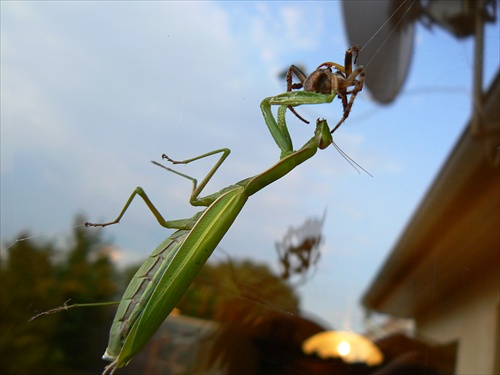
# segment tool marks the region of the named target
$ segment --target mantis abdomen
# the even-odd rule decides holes
[[[103,359],[109,360],[117,357],[123,344],[122,342],[127,335],[131,327],[144,310],[145,304],[150,298],[157,285],[161,275],[160,270],[165,270],[174,258],[180,248],[182,243],[190,231],[185,229],[182,229],[175,232],[161,243],[150,255],[134,275],[123,295],[117,310],[110,332],[110,338]]]

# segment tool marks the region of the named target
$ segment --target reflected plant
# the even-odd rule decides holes
[[[320,258],[320,248],[323,238],[321,233],[326,214],[326,209],[321,219],[315,218],[308,218],[299,228],[290,227],[280,242],[276,242],[275,246],[278,254],[280,264],[282,269],[281,278],[285,280],[298,279],[300,283],[305,281],[308,273],[313,270]]]

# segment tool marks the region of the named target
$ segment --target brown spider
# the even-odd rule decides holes
[[[302,88],[306,91],[324,94],[331,94],[335,92],[342,102],[343,108],[343,117],[330,133],[333,133],[348,117],[356,95],[362,90],[365,77],[365,70],[363,66],[359,66],[353,72],[353,63],[356,63],[357,56],[360,50],[359,46],[355,45],[347,50],[345,56],[345,65],[343,66],[333,62],[326,62],[322,64],[307,77],[300,69],[293,65],[291,65],[286,74],[287,88],[287,92]],[[308,124],[310,123],[302,117],[295,111],[293,107],[289,106],[289,108],[299,119]],[[300,80],[300,83],[292,83],[292,73]],[[332,67],[337,70],[332,73]],[[351,94],[350,100],[346,97]]]

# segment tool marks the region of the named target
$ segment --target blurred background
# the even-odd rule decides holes
[[[400,240],[436,177],[474,116],[474,67],[478,57],[474,37],[447,30],[429,15],[423,17],[418,3],[408,2],[408,12],[399,11],[378,35],[384,20],[362,40],[352,40],[345,29],[356,30],[356,15],[359,11],[359,29],[366,31],[366,9],[360,0],[346,22],[347,9],[339,2],[1,2],[1,343],[2,369],[8,373],[99,373],[114,308],[87,308],[65,312],[26,324],[29,317],[70,300],[83,303],[118,299],[135,269],[170,232],[159,225],[142,201],[134,202],[120,224],[100,230],[83,228],[84,221],[99,222],[114,219],[136,186],[141,186],[167,219],[186,219],[198,211],[189,205],[191,183],[152,165],[149,160],[160,160],[163,153],[180,160],[226,146],[233,151],[204,192],[210,193],[267,169],[279,159],[279,152],[265,125],[258,105],[263,98],[287,91],[283,74],[292,63],[309,73],[326,60],[343,64],[346,49],[355,43],[364,46],[371,37],[398,30],[399,21],[414,26],[411,36],[401,42],[406,47],[407,73],[401,74],[400,53],[389,54],[371,45],[374,60],[360,53],[359,61],[365,65],[367,74],[398,82],[399,86],[381,100],[375,86],[365,88],[357,97],[349,118],[335,134],[335,144],[373,176],[357,171],[331,147],[254,196],[250,200],[213,255],[196,284],[179,306],[180,316],[201,319],[187,322],[180,336],[209,335],[222,322],[237,322],[269,333],[267,325],[283,316],[309,322],[297,337],[305,338],[323,330],[347,330],[368,334],[362,300]],[[481,90],[487,92],[494,81],[500,61],[498,24],[493,17],[484,22]],[[343,116],[340,100],[332,104],[299,108],[302,115],[310,120],[323,116],[333,125]],[[166,367],[178,362],[216,365],[213,358],[194,359],[198,352],[189,348],[184,361],[163,361],[158,369],[129,370],[145,373],[186,373],[193,368]],[[313,128],[288,115],[288,126],[297,149],[311,137]],[[203,160],[177,170],[198,178],[204,177],[215,161]],[[228,327],[215,340],[214,346],[230,343],[231,331]],[[487,2],[494,17],[498,13],[498,2]],[[404,332],[413,331],[411,320],[403,322]],[[373,312],[388,312],[371,300]],[[292,373],[289,367],[280,366],[282,373]],[[239,355],[252,352],[242,348]]]

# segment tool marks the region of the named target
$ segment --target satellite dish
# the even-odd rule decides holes
[[[365,85],[378,103],[387,104],[392,102],[400,91],[407,76],[413,52],[415,21],[414,13],[408,12],[413,2],[400,6],[402,2],[393,0],[379,1],[355,1],[343,0],[342,4],[347,35],[350,45],[360,45],[363,49],[357,60],[357,64],[365,66],[367,72],[365,80]]]

